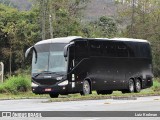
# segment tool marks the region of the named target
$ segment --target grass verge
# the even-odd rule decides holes
[[[160,91],[160,79],[157,78],[153,83],[153,85],[152,89],[155,91]]]
[[[38,99],[51,98],[49,96],[44,94],[45,95],[37,95],[33,93],[31,92],[33,91],[29,91],[27,92],[19,92],[16,94],[6,93],[0,94],[0,100],[7,100],[20,99]]]
[[[51,98],[47,101],[44,102],[59,102],[72,101],[87,100],[94,100],[103,99],[107,99],[122,98],[131,98],[140,97],[151,96],[155,96],[160,95],[160,91],[158,91],[156,92],[150,89],[145,89],[147,90],[143,90],[139,93],[131,93],[123,94],[119,91],[114,91],[113,94],[109,95],[97,95],[95,91],[92,91],[94,92],[90,95],[84,96],[79,95],[81,94],[76,94],[65,96],[61,96],[58,98]]]

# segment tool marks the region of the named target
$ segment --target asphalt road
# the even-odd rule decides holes
[[[151,97],[147,97],[129,98],[123,98],[99,100],[93,100],[77,101],[59,102],[55,102],[47,103],[48,99],[29,99],[11,100],[0,100],[0,111],[160,111],[160,96],[149,96]]]
[[[144,97],[132,98],[114,99],[96,100],[92,100],[78,101],[58,102],[49,102],[51,103],[45,102],[49,100],[47,99],[31,99],[11,100],[1,100],[0,103],[0,111],[160,111],[160,96],[151,96],[149,97]],[[104,118],[100,117],[96,118],[92,118],[86,117],[88,118],[83,118],[83,120],[101,120]],[[121,119],[125,120],[126,119],[127,120],[127,118],[116,118],[117,120],[121,120]],[[152,120],[154,118],[148,118],[148,120]],[[56,118],[59,120],[61,120],[61,118]],[[158,120],[160,118],[156,118],[153,120],[157,119]],[[143,118],[140,118],[140,120],[143,120]],[[79,117],[77,120],[80,119]],[[72,120],[74,119],[72,118],[71,118]],[[145,117],[144,120],[146,119]]]

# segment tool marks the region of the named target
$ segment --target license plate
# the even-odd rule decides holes
[[[46,88],[45,91],[47,92],[51,91],[51,88]]]

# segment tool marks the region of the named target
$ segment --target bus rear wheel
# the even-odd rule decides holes
[[[87,95],[91,93],[91,88],[89,82],[86,80],[84,80],[83,83],[83,88],[81,92],[79,93],[82,95]]]
[[[104,95],[108,94],[112,94],[114,92],[111,90],[97,90],[97,94],[99,95],[100,94]]]
[[[49,94],[51,98],[58,98],[59,94]]]
[[[133,79],[129,79],[128,86],[128,91],[129,93],[133,93],[134,91],[134,83]]]
[[[136,79],[135,82],[135,92],[138,93],[141,91],[141,81],[138,79]]]

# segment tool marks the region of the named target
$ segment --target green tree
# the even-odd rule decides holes
[[[86,27],[83,29],[84,33],[84,35],[85,33],[87,37],[95,37],[93,38],[98,37],[107,37],[105,38],[115,37],[117,34],[117,25],[115,20],[111,18],[106,16],[103,16],[99,18],[99,20],[92,22]]]
[[[34,0],[35,2],[35,6],[37,6],[39,10],[39,14],[41,26],[42,39],[46,39],[54,37],[68,36],[75,35],[83,35],[81,25],[82,10],[84,9],[88,0],[39,0],[41,1]]]
[[[7,6],[0,4],[0,28],[0,45],[1,49],[0,50],[1,56],[0,60],[4,62],[6,67],[5,70],[10,72],[11,75],[11,72],[16,70],[19,68],[21,68],[24,62],[24,53],[26,48],[30,46],[34,43],[39,40],[39,36],[40,32],[39,31],[39,26],[37,21],[37,17],[38,13],[35,11],[18,11],[17,9]]]

